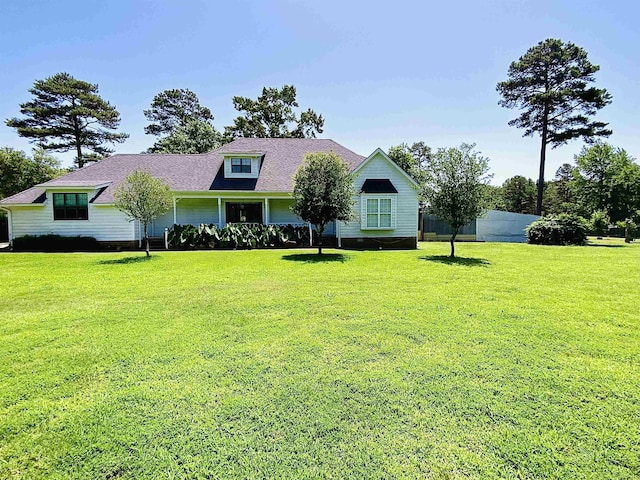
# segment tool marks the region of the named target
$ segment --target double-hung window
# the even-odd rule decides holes
[[[393,229],[395,221],[394,217],[393,198],[389,197],[363,197],[363,217],[362,221],[364,229]]]
[[[251,158],[231,158],[231,173],[251,173]]]
[[[54,220],[88,220],[88,199],[86,193],[53,193],[53,202]]]

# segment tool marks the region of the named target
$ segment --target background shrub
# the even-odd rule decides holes
[[[60,252],[83,251],[96,251],[100,249],[98,242],[94,237],[82,236],[64,236],[52,234],[46,235],[27,235],[19,237],[13,239],[12,246],[14,251]]]
[[[534,244],[551,245],[584,245],[587,238],[587,222],[581,217],[575,215],[565,214],[561,214],[556,216],[548,216],[532,223],[526,229],[528,239],[528,243]]]

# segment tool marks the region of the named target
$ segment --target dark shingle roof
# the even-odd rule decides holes
[[[209,153],[196,155],[170,154],[117,154],[53,180],[1,200],[0,204],[18,204],[35,203],[42,195],[47,187],[72,187],[108,185],[93,201],[97,204],[113,203],[113,192],[132,170],[141,169],[158,178],[165,180],[174,191],[247,190],[259,192],[290,192],[293,188],[293,175],[307,153],[320,151],[325,152],[332,151],[338,155],[354,170],[365,158],[328,139],[294,139],[272,138],[262,139],[240,138]],[[250,153],[252,152],[264,153],[259,179],[230,182],[222,174],[224,153]]]

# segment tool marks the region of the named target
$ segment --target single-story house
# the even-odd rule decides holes
[[[114,207],[114,191],[133,170],[140,169],[167,182],[173,192],[173,208],[165,215],[155,220],[148,230],[151,237],[160,237],[174,224],[216,224],[222,227],[229,223],[248,223],[305,225],[291,210],[293,183],[293,176],[307,154],[313,152],[333,152],[341,157],[355,175],[355,205],[357,219],[348,223],[334,222],[324,233],[335,238],[338,246],[349,248],[369,247],[382,248],[417,248],[418,204],[416,183],[379,148],[366,158],[329,139],[240,138],[207,154],[118,154],[1,200],[0,209],[8,211],[10,240],[21,236],[53,234],[72,236],[90,236],[103,243],[131,246],[138,245],[142,236],[141,225],[128,221],[124,214]]]

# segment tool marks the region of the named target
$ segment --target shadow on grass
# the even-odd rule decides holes
[[[585,245],[589,247],[596,247],[615,248],[624,248],[625,246],[626,245],[614,244],[616,245],[608,244],[586,243]]]
[[[282,258],[283,260],[307,263],[317,263],[338,262],[343,263],[351,258],[349,256],[341,253],[332,253],[328,254],[324,253],[320,255],[316,253],[313,254],[309,253],[303,254],[295,254],[283,255]]]
[[[104,265],[111,265],[128,264],[143,263],[155,260],[160,258],[156,256],[152,256],[148,257],[143,255],[139,256],[131,256],[122,258],[105,260],[101,260],[97,262],[97,264]]]
[[[481,258],[452,257],[445,255],[430,255],[421,257],[419,257],[423,260],[435,262],[452,265],[460,265],[472,267],[477,266],[487,267],[492,264],[488,260]]]

